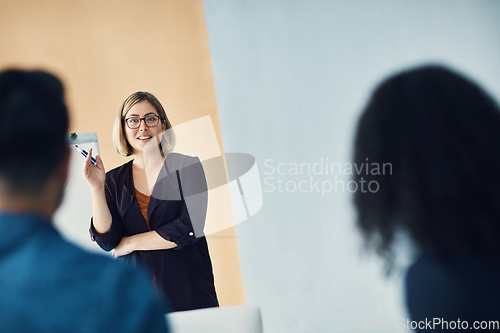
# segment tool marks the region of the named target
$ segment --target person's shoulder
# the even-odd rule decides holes
[[[167,163],[173,163],[181,165],[188,165],[199,162],[200,160],[197,156],[193,156],[177,153],[169,153],[166,158]]]
[[[68,262],[67,269],[72,269],[69,262],[78,262],[78,268],[73,267],[74,271],[79,275],[74,277],[75,287],[79,286],[84,298],[91,298],[98,308],[102,318],[106,318],[104,325],[111,325],[109,329],[115,332],[138,332],[142,331],[153,332],[167,332],[164,314],[167,312],[166,304],[162,304],[159,297],[155,292],[150,278],[143,271],[124,262],[103,255],[91,253],[81,249],[73,249],[73,257]]]
[[[115,261],[107,255],[103,254],[99,254],[80,247],[65,239],[58,235],[51,239],[49,244],[40,251],[45,251],[44,255],[52,257],[49,262],[59,267],[61,271],[71,272],[77,279],[83,283],[94,280],[99,279],[105,280],[114,271],[120,271],[127,267]],[[107,274],[100,274],[105,270]]]
[[[124,172],[128,172],[131,167],[133,160],[131,160],[127,162],[110,170],[106,172],[106,175],[111,175],[109,176],[120,174]]]
[[[37,255],[40,268],[42,271],[38,278],[54,278],[58,280],[63,284],[67,280],[73,281],[74,286],[84,286],[90,284],[108,285],[108,287],[116,285],[118,281],[137,280],[147,281],[143,285],[147,286],[149,282],[143,272],[123,262],[115,260],[107,255],[91,252],[76,245],[62,237],[59,233],[54,231],[48,232],[39,231],[35,239],[30,246],[29,250]],[[48,226],[44,229],[47,231],[54,229],[52,226]]]
[[[38,217],[20,217],[19,234],[15,239],[23,239],[16,248],[12,250],[9,259],[12,264],[8,268],[12,276],[18,276],[10,282],[12,287],[4,297],[4,304],[6,299],[19,299],[19,289],[26,289],[22,286],[35,286],[29,298],[33,308],[38,310],[34,316],[43,314],[45,322],[53,322],[54,318],[53,313],[45,311],[49,308],[66,311],[65,318],[60,324],[64,326],[76,321],[87,309],[96,309],[87,315],[85,323],[79,323],[79,329],[73,331],[93,331],[97,328],[107,332],[166,332],[164,315],[165,309],[160,303],[146,274],[138,269],[104,255],[91,252],[76,245],[63,237],[49,220]],[[27,239],[22,235],[30,235]],[[150,330],[143,327],[153,327]]]
[[[114,279],[118,281],[118,276],[122,274],[126,277],[139,274],[135,268],[123,262],[112,259],[109,255],[92,252],[74,244],[57,233],[52,233],[51,238],[43,238],[42,240],[47,243],[45,247],[39,249],[40,255],[52,258],[46,262],[45,265],[49,264],[55,266],[51,269],[58,269],[62,272],[66,272],[63,276],[70,276],[83,284],[98,281],[105,283]]]
[[[455,278],[458,270],[461,268],[457,267],[453,267],[442,258],[428,254],[422,254],[417,259],[409,268],[406,275],[406,286],[409,291],[420,291],[419,294],[432,294],[437,291],[441,293],[447,292],[448,290],[457,288],[456,284],[460,281]]]
[[[460,287],[464,284],[468,284],[481,281],[487,282],[490,276],[500,274],[500,268],[499,264],[487,256],[475,253],[459,255],[441,255],[425,252],[420,254],[415,262],[409,267],[406,280],[408,284],[417,286],[424,283],[431,285],[436,285],[445,289]]]
[[[196,156],[191,156],[178,153],[170,153],[166,156],[165,163],[166,167],[169,172],[173,172],[179,170],[184,172],[200,168],[201,164],[200,159]]]
[[[167,311],[166,304],[161,304],[158,294],[154,290],[152,282],[142,270],[120,262],[113,262],[112,265],[107,265],[103,271],[101,276],[104,280],[101,284],[102,292],[107,295],[102,305],[103,312],[108,313],[108,316],[117,320],[123,320],[125,326],[119,331],[132,332],[166,332],[166,322],[165,315]]]
[[[417,320],[436,317],[447,318],[473,318],[485,314],[488,310],[492,293],[500,298],[500,290],[496,285],[496,281],[500,278],[498,266],[483,256],[477,255],[455,256],[447,256],[424,253],[409,267],[405,281],[407,306],[413,318]]]
[[[112,181],[122,180],[123,179],[127,177],[131,174],[133,160],[131,160],[127,162],[106,172],[106,182],[108,183]]]

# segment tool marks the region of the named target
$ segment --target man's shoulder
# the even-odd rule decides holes
[[[166,331],[166,321],[164,315],[167,311],[167,307],[165,303],[162,304],[158,295],[154,290],[152,282],[145,272],[122,261],[109,258],[98,255],[88,254],[87,260],[93,262],[88,266],[95,271],[90,273],[89,280],[93,281],[92,286],[96,289],[92,297],[94,302],[99,302],[100,311],[105,314],[111,322],[121,322],[122,327],[120,331],[124,331],[137,332],[141,331],[156,332],[162,332]]]
[[[100,254],[90,252],[78,247],[66,240],[49,224],[32,223],[29,231],[30,235],[24,243],[20,243],[8,253],[4,253],[1,269],[10,271],[0,280],[6,287],[0,299],[0,311],[9,315],[10,321],[6,322],[7,327],[14,327],[22,314],[21,310],[11,306],[17,300],[21,300],[31,308],[31,322],[25,324],[30,327],[64,327],[73,332],[94,331],[98,328],[108,332],[139,332],[143,331],[166,332],[164,316],[165,308],[161,305],[148,276],[142,271],[125,263]],[[81,323],[79,317],[91,310],[85,322]],[[26,290],[30,290],[29,297],[24,300]],[[145,329],[151,325],[155,325],[151,330]],[[59,313],[65,313],[63,319]],[[22,234],[28,235],[28,230]],[[79,326],[73,327],[77,322]]]
[[[107,255],[91,252],[76,245],[62,237],[58,232],[50,232],[53,227],[51,226],[47,228],[49,232],[41,232],[33,235],[33,240],[32,244],[26,244],[30,248],[25,251],[33,252],[33,256],[37,256],[40,266],[48,267],[55,273],[54,278],[58,276],[63,277],[73,275],[74,281],[79,281],[93,283],[98,280],[102,282],[115,279],[119,279],[124,280],[138,276],[145,278],[143,272],[138,269],[118,260],[113,259]]]
[[[121,260],[94,253],[79,248],[68,242],[64,248],[68,255],[64,260],[65,270],[72,272],[69,277],[73,283],[64,292],[69,295],[76,297],[89,306],[93,304],[99,308],[99,312],[106,317],[106,324],[114,322],[113,330],[118,326],[123,325],[119,331],[126,332],[138,332],[143,330],[142,326],[152,325],[152,332],[165,332],[165,322],[164,315],[167,311],[166,304],[162,304],[159,297],[155,292],[151,280],[144,271]],[[67,282],[63,277],[62,282]]]
[[[54,253],[51,255],[55,264],[60,266],[64,271],[72,271],[75,279],[80,278],[81,282],[95,283],[98,281],[103,285],[108,285],[108,287],[116,287],[120,289],[119,284],[131,282],[131,285],[127,289],[132,289],[135,287],[142,289],[149,286],[149,281],[143,271],[121,260],[114,259],[104,254],[97,254],[81,248],[63,239],[62,239],[57,247],[53,249]],[[145,281],[146,283],[136,286],[133,281]]]

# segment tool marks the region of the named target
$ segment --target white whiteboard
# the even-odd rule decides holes
[[[91,147],[93,151],[93,156],[99,154],[99,150],[97,137],[97,133],[93,132],[87,133],[79,133],[68,135],[67,140],[71,152],[69,177],[66,185],[64,198],[54,217],[55,225],[58,230],[68,239],[74,243],[89,250],[103,253],[96,243],[91,241],[89,235],[90,219],[92,215],[92,207],[89,187],[82,175],[82,170],[85,157],[73,147],[76,143],[81,149],[88,151]]]

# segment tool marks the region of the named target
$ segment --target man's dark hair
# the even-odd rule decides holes
[[[11,193],[35,193],[40,190],[53,173],[64,155],[65,149],[65,139],[68,128],[68,115],[64,100],[63,86],[59,79],[49,73],[38,71],[7,70],[0,73],[0,179]]]
[[[360,164],[364,162],[392,164],[392,175],[380,175],[364,174],[355,176],[355,181],[377,181],[379,185],[378,193],[356,191],[354,199],[358,214],[358,223],[368,243],[380,253],[390,257],[390,246],[397,230],[406,230],[419,248],[443,254],[453,254],[477,252],[500,258],[500,177],[496,176],[500,169],[500,111],[496,102],[474,82],[442,66],[426,66],[401,72],[385,80],[374,92],[359,121],[355,143],[354,162]]]

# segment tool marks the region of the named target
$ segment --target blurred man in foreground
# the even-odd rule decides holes
[[[62,199],[64,187],[68,173],[69,151],[65,143],[68,126],[68,114],[63,98],[63,88],[61,82],[52,75],[38,71],[30,72],[14,70],[0,72],[0,319],[0,332],[168,332],[164,316],[165,310],[160,304],[148,278],[136,269],[102,256],[88,253],[65,241],[54,227],[51,220]]]

